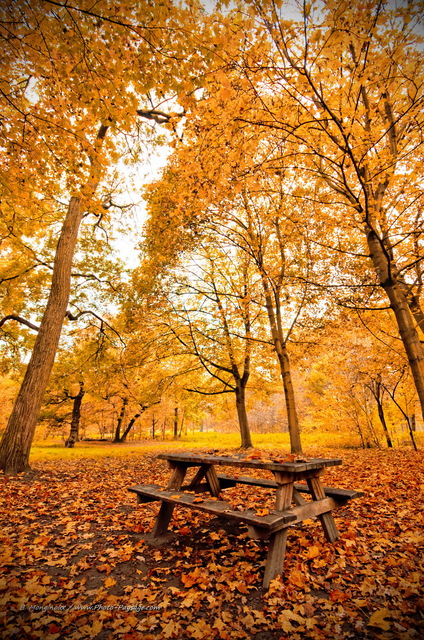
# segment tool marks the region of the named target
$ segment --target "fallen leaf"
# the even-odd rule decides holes
[[[390,616],[390,611],[386,608],[382,608],[373,613],[367,625],[379,628],[387,632],[390,628],[390,624],[385,618]]]

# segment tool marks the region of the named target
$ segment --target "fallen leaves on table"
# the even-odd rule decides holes
[[[406,451],[311,451],[318,457],[343,457],[343,465],[326,470],[324,485],[363,490],[365,495],[336,511],[336,521],[342,538],[334,544],[327,543],[317,520],[289,528],[284,577],[273,580],[267,593],[261,587],[268,542],[248,539],[246,527],[178,506],[174,511],[169,533],[156,543],[150,536],[160,503],[138,504],[126,487],[145,482],[166,486],[171,476],[166,464],[150,456],[122,459],[62,461],[36,464],[37,476],[1,477],[0,592],[0,635],[10,640],[83,640],[90,638],[101,640],[150,640],[198,638],[228,640],[235,638],[275,640],[343,640],[417,640],[424,635],[423,557],[424,543],[422,504],[423,454]],[[231,507],[263,513],[274,510],[274,490],[239,485],[223,492]],[[264,457],[274,460],[285,456],[276,452],[265,452]],[[269,473],[251,472],[269,478]]]

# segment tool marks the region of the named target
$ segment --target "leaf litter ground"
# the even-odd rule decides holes
[[[343,457],[343,465],[326,471],[325,485],[359,489],[366,494],[335,512],[341,539],[333,544],[325,542],[319,523],[311,521],[289,530],[284,576],[273,581],[267,593],[260,587],[268,543],[248,539],[246,527],[176,507],[169,533],[157,541],[150,535],[159,504],[138,505],[127,487],[144,482],[153,482],[165,486],[170,475],[166,464],[149,455],[131,457],[40,462],[34,465],[34,475],[0,476],[1,494],[2,546],[0,576],[1,634],[8,640],[113,639],[215,639],[245,638],[256,640],[346,639],[419,639],[424,637],[424,606],[423,583],[424,539],[422,506],[424,499],[423,454],[407,451],[323,451],[306,453],[323,457]],[[240,486],[225,493],[233,507],[272,508],[272,491]]]

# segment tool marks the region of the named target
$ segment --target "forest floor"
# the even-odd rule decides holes
[[[355,639],[410,640],[424,638],[424,515],[424,454],[407,449],[364,451],[305,451],[306,456],[341,457],[344,465],[327,470],[324,484],[361,490],[366,494],[335,512],[341,539],[333,544],[325,542],[319,522],[311,521],[289,529],[284,575],[273,580],[267,593],[261,586],[267,542],[249,540],[246,529],[204,514],[176,508],[168,535],[154,541],[150,533],[159,504],[136,505],[136,498],[126,488],[145,481],[165,485],[170,475],[166,464],[150,453],[135,453],[130,456],[36,461],[33,465],[34,473],[10,477],[0,476],[0,543],[0,636],[8,640],[114,639],[129,640],[184,639],[321,640]],[[242,486],[225,494],[233,505],[272,507],[272,490],[259,495],[260,490]]]

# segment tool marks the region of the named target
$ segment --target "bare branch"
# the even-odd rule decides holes
[[[18,315],[14,314],[11,314],[6,316],[0,320],[0,328],[4,325],[6,321],[10,320],[14,320],[19,322],[24,325],[37,332],[39,331],[39,326],[36,325]]]

